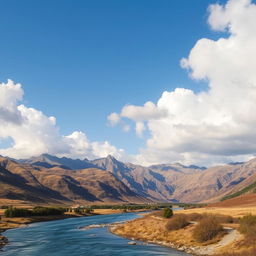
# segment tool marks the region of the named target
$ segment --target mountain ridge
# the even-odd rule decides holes
[[[117,182],[124,184],[127,188],[138,196],[146,200],[172,202],[215,202],[228,195],[238,191],[254,182],[253,176],[256,175],[256,158],[244,163],[232,163],[224,165],[214,166],[209,168],[196,166],[186,166],[179,163],[154,165],[147,167],[130,163],[124,163],[116,159],[110,155],[104,158],[95,159],[91,161],[87,159],[82,160],[63,157],[61,158],[47,154],[29,159],[16,161],[22,164],[28,165],[32,168],[43,168],[53,173],[57,170],[62,169],[71,174],[84,170],[93,168],[107,173],[113,175]]]

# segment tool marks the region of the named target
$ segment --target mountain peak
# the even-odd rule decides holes
[[[117,159],[110,154],[105,158],[112,161],[117,161]]]

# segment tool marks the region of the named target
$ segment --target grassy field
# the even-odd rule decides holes
[[[241,207],[213,207],[199,208],[183,210],[179,211],[181,213],[188,214],[193,213],[197,213],[201,214],[205,213],[210,214],[220,214],[229,215],[233,217],[242,217],[249,214],[256,215],[256,205],[255,206]],[[254,203],[256,204],[256,202]]]
[[[131,239],[163,245],[178,249],[185,250],[190,253],[198,255],[225,255],[225,253],[242,251],[242,255],[252,255],[245,252],[251,250],[255,244],[254,240],[251,241],[245,238],[245,236],[239,232],[240,225],[239,222],[239,218],[251,214],[256,215],[256,207],[228,207],[224,208],[220,207],[214,207],[198,208],[178,211],[174,215],[174,217],[178,215],[187,216],[188,220],[194,213],[199,214],[202,216],[217,216],[222,215],[229,216],[234,223],[219,222],[225,228],[218,235],[206,242],[199,242],[196,240],[194,235],[196,226],[201,220],[191,221],[190,220],[188,225],[177,230],[168,230],[168,223],[170,219],[163,218],[160,212],[149,214],[142,218],[127,222],[116,226],[111,229],[112,232],[118,235]]]

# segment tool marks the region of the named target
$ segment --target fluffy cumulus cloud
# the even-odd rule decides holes
[[[0,148],[0,154],[6,156],[17,158],[25,158],[39,155],[43,153],[47,153],[62,156],[67,156],[77,158],[91,158],[104,157],[110,154],[122,159],[124,155],[123,150],[116,148],[107,141],[103,142],[90,142],[83,132],[76,131],[67,136],[62,136],[56,123],[55,117],[49,117],[37,109],[26,107],[25,105],[19,104],[22,101],[24,93],[21,84],[16,84],[12,81],[8,79],[8,83],[0,83],[0,139],[5,139],[7,138],[12,140],[12,145],[6,148]]]
[[[136,160],[145,163],[149,163],[180,161],[184,163],[191,163],[208,164],[226,161],[237,161],[245,160],[254,155],[256,151],[256,43],[256,6],[251,0],[230,0],[224,5],[214,4],[209,7],[209,15],[208,22],[211,29],[218,31],[225,32],[224,36],[216,40],[204,38],[198,40],[187,58],[181,59],[181,66],[188,70],[191,78],[197,80],[203,80],[208,82],[208,89],[199,93],[187,89],[179,88],[169,92],[165,91],[156,104],[148,102],[143,106],[125,106],[119,114],[115,114],[116,123],[128,118],[134,121],[137,134],[141,135],[144,129],[148,129],[150,137],[147,141],[147,147],[142,149]]]

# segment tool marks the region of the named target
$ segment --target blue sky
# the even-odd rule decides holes
[[[204,85],[190,81],[186,72],[180,68],[179,62],[181,58],[187,56],[191,48],[198,39],[204,36],[214,37],[216,33],[210,31],[206,22],[207,18],[206,10],[211,1],[202,0],[190,1],[170,0],[152,1],[144,0],[122,1],[118,0],[74,1],[67,0],[61,1],[53,0],[35,1],[5,0],[1,2],[0,45],[0,78],[2,82],[9,78],[22,84],[25,91],[24,101],[27,105],[42,110],[45,114],[55,116],[63,134],[68,134],[77,129],[85,131],[91,140],[110,140],[114,145],[123,148],[132,153],[137,153],[138,147],[145,142],[138,138],[132,133],[125,133],[119,129],[107,126],[107,117],[110,113],[119,109],[126,104],[141,104],[148,100],[156,101],[164,90],[171,90],[178,86],[187,87],[197,91],[201,89]]]
[[[192,81],[189,77],[187,71],[180,67],[180,59],[187,56],[199,38],[218,39],[221,33],[209,29],[207,7],[217,1],[201,0],[128,0],[124,1],[118,0],[96,0],[92,1],[78,0],[45,0],[41,1],[27,0],[1,0],[0,43],[0,81],[5,82],[8,78],[22,84],[25,94],[23,101],[25,105],[38,109],[48,116],[55,116],[62,135],[66,135],[75,130],[82,130],[93,141],[102,141],[107,140],[117,147],[125,149],[127,153],[137,154],[139,149],[145,145],[146,140],[136,137],[134,131],[126,133],[119,127],[110,127],[107,123],[107,116],[111,113],[120,110],[125,104],[142,105],[147,101],[157,102],[164,90],[171,91],[178,87],[189,88],[196,92],[207,90],[207,83]],[[218,1],[219,4],[227,1]]]

